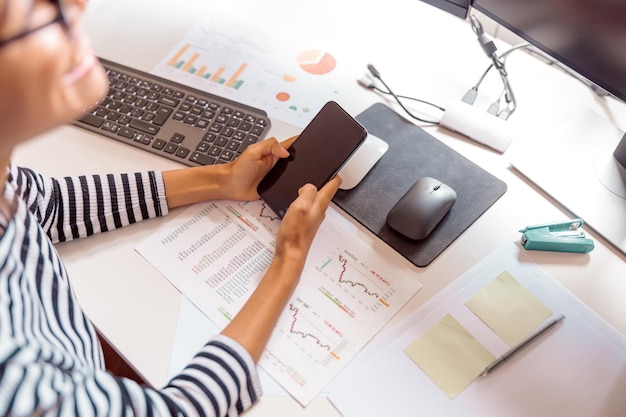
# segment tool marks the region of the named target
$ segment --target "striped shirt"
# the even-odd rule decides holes
[[[164,215],[168,213],[162,176],[154,171],[129,175],[85,176],[55,180],[26,169],[11,166],[0,210],[0,416],[91,416],[238,415],[251,406],[262,393],[254,363],[248,353],[232,339],[218,335],[210,340],[183,371],[160,390],[140,385],[131,380],[116,377],[106,371],[100,346],[94,328],[82,311],[72,291],[65,268],[53,244],[125,226],[141,220]]]

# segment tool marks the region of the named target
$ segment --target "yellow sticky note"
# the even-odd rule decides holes
[[[504,271],[493,281],[481,290],[466,303],[467,307],[510,346],[515,346],[531,333],[535,328],[551,315],[552,311],[524,287],[508,272]]]
[[[405,348],[405,353],[451,398],[455,397],[496,358],[468,332],[460,323],[449,314],[448,314]]]

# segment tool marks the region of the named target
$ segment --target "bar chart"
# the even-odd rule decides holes
[[[213,18],[205,18],[195,26],[175,45],[154,70],[155,74],[180,82],[194,88],[266,110],[269,116],[303,128],[326,102],[331,100],[340,101],[343,88],[352,81],[352,74],[341,74],[341,60],[327,45],[282,32],[274,32],[266,27],[260,27],[258,22],[243,22],[240,15],[230,22],[223,16]]]
[[[218,66],[213,69],[211,64],[203,63],[204,56],[199,52],[192,49],[192,52],[188,54],[191,47],[189,43],[186,43],[181,47],[177,51],[167,63],[167,66],[195,76],[205,80],[237,90],[244,84],[244,79],[241,78],[248,65],[245,61],[239,64],[234,71],[230,72],[225,66]]]

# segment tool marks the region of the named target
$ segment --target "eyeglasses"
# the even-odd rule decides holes
[[[71,29],[69,25],[64,11],[63,0],[49,0],[55,6],[57,10],[57,14],[55,18],[51,21],[30,29],[24,31],[6,39],[0,41],[0,48],[1,48],[10,43],[21,39],[28,36],[33,33],[54,24],[59,23],[66,32],[66,33],[71,34]]]

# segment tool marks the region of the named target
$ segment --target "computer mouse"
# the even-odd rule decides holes
[[[425,239],[434,229],[449,211],[456,201],[457,194],[451,187],[436,179],[429,177],[420,177],[389,212],[386,221],[391,228],[410,239],[417,240]]]

